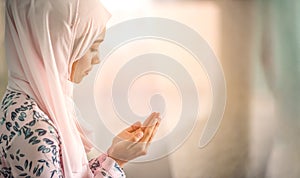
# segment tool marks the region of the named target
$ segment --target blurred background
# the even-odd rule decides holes
[[[216,135],[209,145],[202,149],[198,148],[199,137],[205,123],[205,119],[199,118],[194,130],[191,135],[180,148],[168,156],[158,160],[145,163],[130,163],[125,168],[128,178],[265,178],[300,178],[300,93],[300,51],[300,1],[296,0],[165,0],[102,0],[103,3],[112,14],[108,27],[125,20],[140,17],[162,17],[172,19],[182,23],[197,31],[209,44],[220,61],[225,75],[227,88],[227,102],[223,119],[220,127]],[[3,95],[7,82],[7,70],[5,62],[4,43],[4,1],[1,0],[0,33],[0,95]],[[208,118],[209,111],[199,115],[199,117]]]

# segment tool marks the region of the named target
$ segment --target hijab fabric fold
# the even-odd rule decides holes
[[[6,26],[5,35],[6,55],[9,72],[9,80],[8,89],[19,91],[27,94],[32,97],[53,122],[59,133],[61,141],[62,161],[64,176],[70,178],[93,177],[88,165],[85,150],[91,149],[92,145],[82,132],[79,126],[74,110],[74,106],[67,101],[67,98],[72,98],[73,88],[73,83],[69,81],[72,64],[84,55],[105,28],[106,23],[110,17],[110,13],[105,9],[99,0],[6,0]]]

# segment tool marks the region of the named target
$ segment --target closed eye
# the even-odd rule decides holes
[[[98,52],[98,49],[94,48],[89,49],[92,51],[90,52]]]

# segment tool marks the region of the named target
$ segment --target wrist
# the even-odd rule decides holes
[[[107,154],[108,157],[112,159],[122,168],[124,167],[124,165],[129,161],[124,161],[116,158],[110,155],[109,151]]]
[[[112,158],[113,159],[115,160],[118,165],[122,168],[124,167],[124,166],[127,162],[116,159]]]
[[[122,169],[124,166],[127,162],[128,161],[123,161],[115,158],[108,155],[108,157],[109,157],[115,161]]]

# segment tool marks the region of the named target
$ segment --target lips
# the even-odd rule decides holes
[[[89,72],[93,69],[91,68],[86,71],[85,72],[86,75],[90,73]]]

